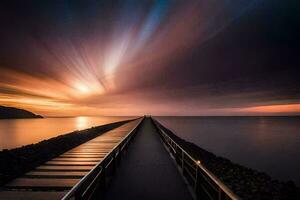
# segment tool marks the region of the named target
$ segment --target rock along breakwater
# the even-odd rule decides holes
[[[175,135],[172,131],[158,123],[157,123],[161,129],[165,131],[169,136],[196,160],[200,160],[202,164],[216,176],[225,184],[236,194],[243,199],[248,200],[296,200],[300,199],[300,189],[291,181],[284,182],[273,179],[265,173],[234,163],[228,159],[218,156],[198,146]]]

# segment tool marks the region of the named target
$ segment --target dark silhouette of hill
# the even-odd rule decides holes
[[[7,119],[24,118],[44,118],[40,115],[37,115],[33,113],[23,109],[13,108],[15,107],[10,107],[0,106],[0,119]]]

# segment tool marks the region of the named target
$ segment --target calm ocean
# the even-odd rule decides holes
[[[156,117],[162,124],[174,131],[177,135],[206,149],[220,156],[228,158],[234,162],[267,173],[273,177],[282,180],[292,180],[298,185],[300,185],[300,117]]]

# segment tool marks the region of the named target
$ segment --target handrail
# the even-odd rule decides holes
[[[164,139],[163,140],[169,148],[172,148],[174,154],[178,153],[178,149],[179,149],[182,155],[181,154],[182,158],[178,158],[181,162],[182,166],[181,167],[183,171],[185,170],[184,163],[187,164],[185,157],[186,157],[191,160],[195,164],[196,168],[196,177],[192,177],[191,174],[189,174],[191,178],[195,181],[194,184],[194,190],[198,190],[196,189],[199,188],[199,184],[202,184],[197,181],[197,179],[199,179],[198,175],[199,175],[198,169],[200,169],[217,187],[218,188],[213,188],[219,193],[217,199],[221,200],[231,198],[229,199],[236,200],[240,200],[240,197],[239,197],[235,194],[223,183],[202,164],[201,161],[195,159],[178,144],[160,127],[161,126],[157,121],[152,118],[153,121],[156,127]],[[207,179],[206,181],[207,183],[211,185],[211,184]],[[223,192],[226,195],[228,196],[226,197],[221,193]],[[209,195],[211,194],[207,194],[212,200],[213,198]],[[203,188],[201,188],[205,190],[207,189]],[[195,191],[196,193],[197,195],[197,191]]]
[[[73,198],[76,199],[83,199],[83,198],[80,196],[86,194],[85,193],[95,181],[96,178],[100,178],[102,173],[105,173],[105,164],[109,158],[110,159],[112,156],[112,160],[116,159],[115,154],[116,156],[116,150],[119,149],[119,152],[117,156],[119,156],[120,151],[123,151],[124,147],[128,145],[128,142],[130,142],[131,138],[136,131],[136,130],[140,125],[144,118],[136,120],[140,120],[138,124],[133,128],[132,128],[126,136],[108,153],[106,155],[94,168],[90,171],[74,186],[72,188],[62,199],[63,200],[68,200]],[[86,187],[84,191],[79,194],[78,193],[82,188],[85,184],[89,184]],[[91,182],[86,183],[90,178],[92,178]],[[89,199],[92,195],[91,193],[87,199]],[[78,198],[77,195],[81,197]],[[96,173],[97,171],[98,169],[98,173]]]

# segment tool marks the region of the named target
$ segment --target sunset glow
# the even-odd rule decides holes
[[[288,64],[281,63],[286,58],[280,57],[280,66],[276,67],[277,62],[273,61],[279,51],[273,49],[270,54],[257,53],[257,49],[271,49],[263,41],[265,37],[258,35],[254,42],[243,43],[246,39],[237,31],[254,29],[238,28],[243,25],[234,25],[235,20],[247,15],[261,6],[257,0],[228,1],[192,1],[186,2],[176,1],[154,1],[150,3],[123,1],[116,4],[91,2],[87,5],[63,3],[54,3],[47,7],[40,3],[29,12],[8,6],[2,10],[1,26],[7,28],[1,29],[0,74],[0,104],[28,109],[46,116],[85,115],[141,115],[147,113],[159,115],[229,115],[238,113],[244,115],[263,112],[271,115],[278,113],[299,113],[299,94],[296,81],[290,74],[296,75],[291,58],[287,58]],[[5,20],[10,18],[11,13],[15,13],[9,26]],[[18,14],[34,19],[34,24],[28,21]],[[248,43],[258,47],[248,48]],[[255,72],[261,69],[261,75]],[[282,66],[289,68],[282,70]]]
[[[275,105],[259,106],[255,107],[245,108],[242,110],[248,112],[261,113],[296,113],[300,113],[300,104],[288,104],[286,105]]]

